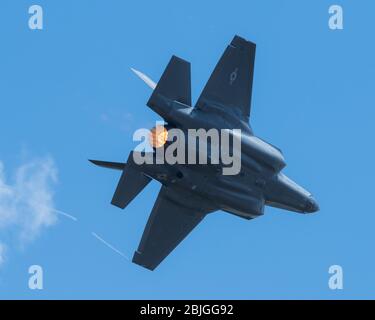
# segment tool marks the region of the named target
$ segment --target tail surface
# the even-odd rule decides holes
[[[155,89],[147,104],[150,108],[154,109],[153,107],[159,103],[160,98],[166,98],[173,101],[177,101],[181,103],[186,105],[191,106],[191,76],[190,63],[173,55],[165,70],[162,76],[157,84]]]
[[[118,170],[122,170],[122,174],[119,181],[111,202],[111,204],[120,208],[123,209],[140,193],[151,180],[152,179],[145,175],[139,170],[139,166],[136,165],[133,160],[133,155],[132,151],[129,155],[127,163],[110,162],[104,161],[94,160],[90,160],[92,163],[101,167]]]

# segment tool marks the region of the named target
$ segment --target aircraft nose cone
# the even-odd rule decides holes
[[[305,212],[309,213],[313,213],[319,211],[319,206],[316,200],[311,196],[310,196],[308,200],[306,205]]]

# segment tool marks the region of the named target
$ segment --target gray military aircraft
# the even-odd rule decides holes
[[[161,164],[147,164],[139,165],[134,162],[134,152],[130,153],[127,163],[110,162],[94,160],[89,160],[98,166],[123,171],[111,203],[116,206],[123,209],[135,198],[152,179],[159,181],[162,186],[147,223],[139,246],[133,257],[133,262],[153,271],[199,223],[209,213],[222,210],[249,220],[263,215],[265,205],[302,213],[311,213],[319,210],[318,205],[310,193],[294,182],[281,172],[286,165],[282,152],[254,135],[249,123],[256,45],[236,35],[219,61],[194,107],[191,102],[191,86],[190,63],[175,56],[172,57],[161,78],[157,84],[139,71],[133,70],[154,90],[147,105],[164,119],[167,124],[166,128],[178,128],[185,130],[192,128],[241,129],[241,172],[236,175],[223,175],[217,165]]]

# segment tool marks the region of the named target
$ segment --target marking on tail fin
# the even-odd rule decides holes
[[[237,78],[238,68],[237,66],[234,71],[230,74],[230,85],[232,85]]]

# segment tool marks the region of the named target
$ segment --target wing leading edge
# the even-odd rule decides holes
[[[211,107],[214,110],[220,109],[225,112],[231,112],[235,114],[239,117],[245,120],[249,120],[251,101],[254,67],[256,46],[254,43],[247,41],[239,36],[235,36],[230,44],[226,49],[216,66],[200,96],[196,104],[196,108],[210,111]]]
[[[134,253],[133,262],[148,269],[153,270],[167,257],[188,234],[202,221],[206,214],[213,211],[206,206],[203,200],[192,195],[182,195],[177,191],[167,187],[162,186],[149,218],[137,251]]]

